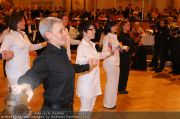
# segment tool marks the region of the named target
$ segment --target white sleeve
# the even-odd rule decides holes
[[[6,29],[1,33],[0,38],[0,43],[2,43],[4,39],[4,38],[9,32],[9,28]]]
[[[29,50],[31,51],[38,50],[44,47],[42,45],[41,43],[36,44],[32,44],[29,39],[25,32],[22,32],[25,40],[27,41],[30,47]]]
[[[13,40],[11,36],[10,35],[7,35],[4,37],[4,41],[2,42],[1,49],[0,48],[1,52],[7,50],[11,50],[11,48],[13,44]]]
[[[40,43],[36,44],[32,44],[26,34],[24,34],[24,36],[27,40],[30,46],[30,51],[38,50],[39,49],[43,48],[42,44]]]
[[[73,27],[70,27],[69,31],[69,35],[71,39],[76,38],[78,34],[77,30]]]
[[[110,56],[112,54],[108,51],[103,51],[98,53],[99,57],[98,55],[98,60],[104,59]]]
[[[106,57],[110,56],[109,47],[110,44],[111,46],[110,39],[109,41],[108,37],[104,37],[103,40],[103,47],[102,52],[97,53],[99,54],[99,60],[102,59],[106,58]]]
[[[84,51],[85,51],[82,45],[81,45],[79,46],[78,46],[77,50],[76,63],[77,64],[84,65],[82,64],[87,64],[88,63],[88,59],[87,56],[86,56]]]
[[[37,44],[32,44],[31,42],[30,51],[32,51],[37,50],[43,48],[41,43]]]
[[[120,45],[119,41],[114,39],[115,40],[111,40],[112,48],[113,51],[117,50],[118,47],[120,47]]]
[[[109,47],[108,45],[111,44],[109,39],[107,38],[109,37],[104,37],[102,41],[103,41],[103,47],[102,51],[104,52],[108,51]]]
[[[79,40],[71,39],[70,40],[70,44],[73,45],[77,45],[81,42]]]
[[[30,49],[30,51],[38,50],[44,47],[42,45],[41,43],[35,44],[29,43],[31,44]]]

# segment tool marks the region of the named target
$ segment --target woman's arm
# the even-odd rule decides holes
[[[32,51],[40,49],[47,46],[47,42],[46,41],[41,43],[35,44],[31,44],[30,49],[30,51]]]
[[[28,42],[30,46],[30,51],[38,50],[42,48],[47,46],[47,42],[46,41],[41,43],[36,44],[32,44],[29,39],[27,35],[24,33],[23,34],[23,35]]]
[[[9,28],[6,29],[1,33],[0,38],[0,43],[2,43],[4,39],[4,38],[9,32]]]

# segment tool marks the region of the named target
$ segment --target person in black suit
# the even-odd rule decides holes
[[[126,19],[130,18],[131,14],[132,15],[134,11],[132,8],[132,4],[128,4],[128,7],[125,8],[124,16]]]
[[[120,94],[128,94],[128,90],[127,92],[126,90],[128,79],[130,67],[131,55],[133,51],[133,46],[134,42],[133,41],[130,37],[130,34],[128,33],[130,29],[130,22],[127,20],[125,20],[121,22],[121,31],[118,38],[119,42],[122,43],[123,46],[127,46],[129,50],[125,51],[124,50],[121,54],[120,52],[120,72],[119,83],[118,90]]]
[[[172,61],[172,74],[175,75],[180,75],[180,52],[179,54],[180,50],[180,15],[177,20],[177,26],[171,26],[170,31],[170,38],[171,36],[170,43],[170,49]]]
[[[164,20],[160,20],[157,26],[154,30],[155,40],[154,48],[153,61],[153,69],[156,73],[161,72],[162,72],[163,68],[164,70],[166,59],[167,61],[168,45],[169,29],[168,30],[167,23],[166,25]],[[160,63],[158,62],[159,60],[157,59],[160,59]]]

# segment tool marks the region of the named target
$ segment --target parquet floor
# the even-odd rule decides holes
[[[156,74],[148,69],[148,71],[133,71],[133,69],[130,73],[127,89],[130,93],[127,95],[118,95],[117,104],[117,108],[113,110],[104,109],[103,106],[104,86],[105,88],[106,77],[101,63],[100,65],[101,69],[101,85],[103,94],[97,98],[96,103],[94,108],[94,112],[179,112],[180,110],[180,77],[178,76],[172,76],[167,73],[171,70],[167,67],[164,72]],[[5,108],[4,100],[7,93],[8,92],[7,79],[3,77],[2,62],[1,60],[0,63],[0,111],[1,111]],[[43,90],[42,86],[40,86],[34,91],[34,95],[32,100],[29,104],[34,112],[38,112],[40,109],[43,102],[43,100],[42,93],[43,95]],[[79,98],[75,95],[74,111],[78,111],[79,110],[80,104]],[[32,61],[34,57],[31,57]],[[77,81],[77,77],[76,75],[76,79]]]

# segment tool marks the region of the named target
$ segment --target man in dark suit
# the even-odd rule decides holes
[[[127,6],[124,13],[124,16],[126,19],[130,17],[130,15],[132,15],[134,11],[132,8],[132,4],[128,4],[128,8]]]
[[[177,22],[177,26],[172,26],[170,30],[171,43],[170,45],[172,46],[170,46],[172,61],[172,74],[177,75],[179,75],[180,73],[180,52],[179,54],[180,50],[180,17],[179,15]]]

